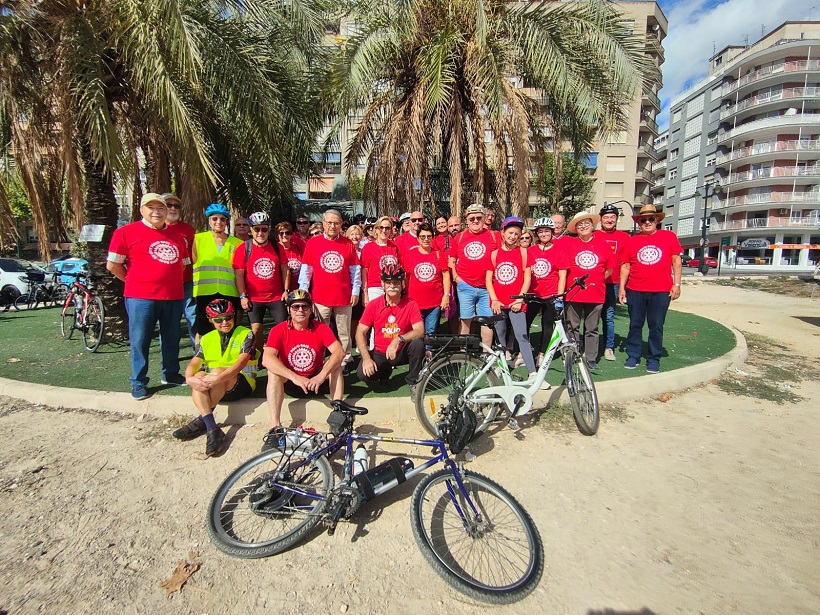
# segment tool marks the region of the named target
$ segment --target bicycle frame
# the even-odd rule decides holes
[[[81,293],[83,298],[82,307],[79,314],[75,314],[75,321],[74,325],[79,324],[80,327],[85,326],[89,301],[91,294],[89,290],[78,278],[70,285],[69,293],[67,297],[61,313],[64,316],[67,309],[73,302],[76,295]]]

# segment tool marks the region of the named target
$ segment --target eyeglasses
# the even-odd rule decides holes
[[[575,227],[582,226],[592,226],[593,222],[592,221],[587,219],[588,220],[583,220],[578,222]]]
[[[290,310],[304,312],[308,312],[311,310],[311,306],[306,304],[294,304],[290,306]]]
[[[288,231],[281,231],[283,232],[279,232],[278,235],[280,237],[291,236],[292,234],[292,232]]]
[[[268,227],[252,227],[252,231],[256,233],[266,233],[270,232],[270,228]]]
[[[390,231],[393,227],[391,226],[380,226],[376,228],[381,231],[386,232]]]
[[[640,218],[641,224],[648,223],[655,223],[657,218],[653,217]]]
[[[233,321],[234,319],[234,315],[225,315],[223,316],[211,318],[211,322],[218,324],[228,321]]]
[[[520,239],[522,241],[532,241],[532,237],[527,235],[528,236],[521,236]]]
[[[468,217],[467,220],[469,222],[479,222],[483,221],[483,216],[470,216],[472,217]]]
[[[341,226],[342,224],[341,222],[335,221],[324,221],[324,225],[325,224],[329,226]]]
[[[208,219],[212,222],[220,222],[227,223],[227,218],[223,216],[212,216]],[[236,226],[240,226],[238,223]]]
[[[424,235],[420,235],[419,234],[418,239],[424,241],[428,241],[432,239],[434,237],[430,234],[426,234]]]
[[[309,224],[309,220],[298,220],[297,219],[296,224],[299,225]]]
[[[315,237],[320,235],[323,233],[320,231],[313,231],[315,232],[311,232],[310,235],[311,237]]]
[[[166,206],[169,208],[181,209],[181,204],[174,202],[166,202]]]
[[[420,223],[424,221],[424,218],[411,218],[410,221],[416,223]]]

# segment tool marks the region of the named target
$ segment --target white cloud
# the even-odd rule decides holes
[[[693,83],[705,77],[708,71],[708,60],[714,53],[729,45],[738,45],[752,44],[761,37],[761,27],[768,33],[785,21],[820,19],[820,0],[812,7],[812,0],[681,0],[671,3],[660,1],[668,20],[669,28],[668,36],[664,39],[665,61],[662,67],[664,87],[660,94],[663,105],[663,111],[658,118],[660,126],[667,126],[670,101]]]

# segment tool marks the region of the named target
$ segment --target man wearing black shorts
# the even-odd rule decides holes
[[[175,431],[172,436],[181,440],[189,440],[207,433],[206,456],[212,456],[220,451],[225,433],[217,426],[213,414],[215,406],[221,402],[234,401],[250,395],[256,389],[256,372],[258,364],[258,354],[255,348],[253,332],[243,326],[235,326],[235,310],[233,304],[225,299],[215,299],[206,306],[206,314],[215,329],[201,337],[185,373],[186,383],[192,388],[192,401],[201,415],[187,425]]]

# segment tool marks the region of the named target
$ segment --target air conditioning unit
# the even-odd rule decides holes
[[[785,208],[780,208],[779,211],[779,215],[783,216],[788,214],[789,212],[789,210]]]

